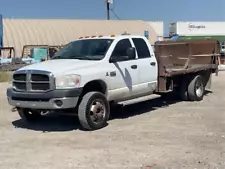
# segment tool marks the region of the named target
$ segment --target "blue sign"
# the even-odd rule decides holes
[[[144,31],[144,35],[148,40],[149,38],[149,31]]]
[[[2,15],[1,13],[0,16],[0,47],[4,46],[3,45],[3,22],[2,19],[3,21]]]

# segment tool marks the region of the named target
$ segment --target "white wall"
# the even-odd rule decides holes
[[[154,22],[147,22],[154,30],[156,32],[157,36],[162,37],[164,36],[164,25],[163,21],[156,21]]]
[[[182,36],[182,35],[189,36],[193,36],[197,35],[197,36],[218,35],[225,35],[225,22],[176,22],[175,24],[173,23],[170,24],[169,31],[170,34],[178,34]]]

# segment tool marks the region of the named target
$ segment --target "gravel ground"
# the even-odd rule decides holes
[[[204,169],[225,168],[225,72],[221,72],[218,77],[213,76],[213,93],[209,93],[202,102],[165,102],[158,98],[126,106],[122,109],[113,113],[113,119],[109,121],[109,125],[105,128],[98,131],[90,132],[85,132],[79,129],[79,125],[76,118],[72,117],[62,117],[56,116],[47,118],[41,123],[27,126],[23,123],[16,112],[11,112],[11,108],[8,104],[5,97],[5,90],[8,84],[0,84],[1,93],[0,100],[0,168],[3,169],[61,169],[86,169],[90,168],[105,169],[109,168],[114,169],[131,169],[150,168],[146,165],[153,166],[152,168],[169,168],[178,169],[185,168],[192,169],[196,168]]]

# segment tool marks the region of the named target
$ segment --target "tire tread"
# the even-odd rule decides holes
[[[196,82],[197,80],[201,80],[203,83],[204,85],[203,77],[201,75],[197,75],[193,77],[188,86],[188,95],[190,100],[193,101],[201,101],[203,99],[204,95],[204,91],[203,90],[203,95],[200,97],[199,98],[196,94],[195,88]]]

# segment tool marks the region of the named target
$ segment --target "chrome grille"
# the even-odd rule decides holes
[[[39,92],[48,91],[54,89],[54,78],[51,72],[35,70],[20,70],[22,71],[18,71],[13,74],[13,88],[18,91],[22,91]]]

